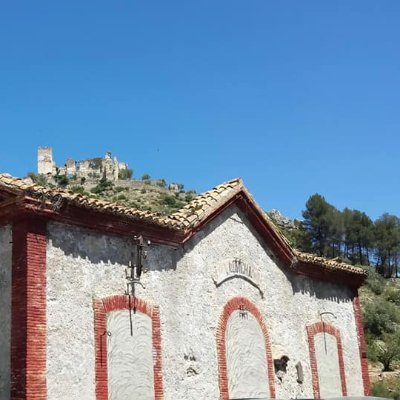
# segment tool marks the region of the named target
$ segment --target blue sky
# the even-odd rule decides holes
[[[152,177],[185,183],[186,188],[203,191],[223,181],[240,175],[263,209],[277,208],[290,217],[299,217],[308,197],[316,191],[337,207],[357,208],[376,218],[384,212],[400,215],[399,165],[400,155],[400,2],[396,1],[214,1],[137,1],[21,1],[0,2],[0,170],[19,176],[36,169],[36,148],[40,145],[52,145],[56,161],[62,164],[67,157],[78,159],[102,155],[109,149],[133,168],[136,177],[148,172]]]

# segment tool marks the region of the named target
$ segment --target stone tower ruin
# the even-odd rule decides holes
[[[53,164],[52,148],[50,147],[39,147],[38,150],[38,174],[45,174],[45,175],[54,173],[53,172],[53,168],[54,162]]]
[[[78,161],[71,159],[67,159],[65,164],[61,166],[57,166],[53,160],[52,147],[38,147],[38,174],[41,174],[53,177],[65,175],[70,178],[74,177],[74,179],[97,180],[101,178],[105,178],[111,181],[118,181],[120,178],[120,173],[128,171],[128,164],[124,162],[119,162],[116,156],[112,157],[112,152],[107,152],[104,158],[99,157],[86,159]]]

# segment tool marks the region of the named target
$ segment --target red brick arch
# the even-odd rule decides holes
[[[272,354],[269,336],[267,328],[265,324],[261,313],[255,305],[249,300],[247,298],[238,296],[231,299],[225,304],[220,318],[216,336],[217,342],[217,351],[219,375],[220,400],[229,400],[226,355],[226,341],[225,337],[228,320],[233,312],[243,308],[252,314],[258,322],[263,334],[265,343],[267,366],[268,375],[266,378],[269,386],[270,398],[275,398],[275,392],[274,371],[272,358]]]
[[[341,383],[342,392],[342,396],[347,396],[347,389],[343,355],[343,351],[340,332],[339,329],[328,323],[327,323],[321,321],[308,326],[307,325],[307,330],[309,346],[310,358],[312,377],[314,396],[314,398],[319,399],[320,395],[319,379],[318,372],[314,338],[316,334],[320,333],[324,333],[332,335],[336,338],[337,346],[339,367]]]
[[[117,310],[134,309],[149,316],[152,321],[152,343],[155,360],[154,365],[154,386],[155,400],[163,400],[163,388],[161,350],[161,334],[159,310],[157,306],[152,306],[144,300],[124,295],[116,295],[100,299],[94,299],[95,345],[96,351],[95,355],[96,381],[96,400],[108,400],[108,381],[107,358],[107,342],[105,334],[107,330],[107,313]]]

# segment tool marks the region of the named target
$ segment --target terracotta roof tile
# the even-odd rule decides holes
[[[23,180],[0,174],[0,185],[16,192],[21,191],[32,197],[51,203],[61,199],[67,202],[87,208],[110,213],[180,231],[187,232],[196,226],[240,191],[244,192],[263,216],[266,222],[276,233],[293,255],[294,262],[301,261],[310,264],[310,268],[314,265],[330,270],[345,271],[360,275],[366,274],[363,269],[336,260],[330,260],[310,254],[300,252],[292,249],[288,241],[279,229],[261,209],[256,204],[244,186],[241,179],[234,179],[217,186],[210,190],[198,196],[178,211],[168,216],[148,211],[143,211],[90,197],[70,191],[57,188],[52,189],[29,183]]]
[[[310,264],[314,264],[319,266],[323,265],[326,269],[346,271],[357,274],[366,276],[367,272],[363,268],[355,266],[345,263],[340,260],[331,259],[327,259],[322,257],[315,256],[315,255],[294,250],[294,254],[299,261],[303,261]]]

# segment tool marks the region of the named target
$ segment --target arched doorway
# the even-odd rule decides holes
[[[96,353],[96,400],[124,400],[128,398],[139,398],[145,400],[161,400],[163,396],[163,388],[161,364],[161,341],[159,312],[157,307],[153,307],[141,299],[121,295],[117,295],[94,301]]]
[[[220,400],[226,400],[244,398],[275,398],[274,377],[270,341],[267,329],[260,312],[251,301],[243,297],[234,297],[224,307],[220,320],[217,333],[217,349],[219,369]]]
[[[314,396],[315,398],[328,397],[338,397],[347,395],[347,390],[344,366],[342,343],[339,329],[328,323],[318,322],[307,327],[307,331],[309,344],[310,359],[312,375]]]

